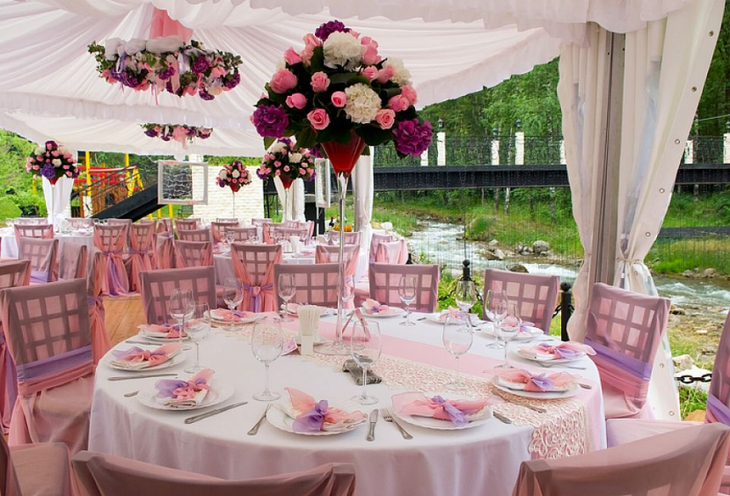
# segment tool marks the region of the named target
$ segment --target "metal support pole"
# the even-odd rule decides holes
[[[570,339],[568,332],[568,322],[572,314],[573,309],[571,287],[570,283],[566,282],[562,282],[560,285],[561,293],[560,309],[561,319],[561,341],[569,341]]]

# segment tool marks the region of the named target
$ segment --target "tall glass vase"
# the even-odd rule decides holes
[[[350,350],[343,340],[344,303],[343,298],[346,280],[344,265],[345,200],[349,179],[353,169],[364,149],[365,143],[358,135],[353,132],[350,139],[347,143],[331,142],[322,143],[322,147],[325,151],[337,176],[339,195],[339,209],[340,221],[338,267],[338,305],[335,337],[334,341],[322,344],[316,347],[317,352],[330,355],[350,355]]]
[[[290,195],[290,189],[293,181],[290,177],[282,175],[280,179],[284,188],[284,196],[283,209],[282,222],[289,220],[293,220],[293,216],[289,218],[286,217],[289,213],[290,205],[289,207]]]

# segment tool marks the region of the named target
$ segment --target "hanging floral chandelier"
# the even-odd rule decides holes
[[[213,132],[212,128],[183,125],[148,123],[141,125],[145,135],[151,138],[158,138],[164,141],[176,141],[180,143],[185,147],[193,142],[195,138],[204,139],[208,139]]]

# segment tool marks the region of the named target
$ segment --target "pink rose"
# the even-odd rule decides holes
[[[50,143],[46,143],[46,150],[51,150],[53,147],[54,146]]]
[[[378,69],[372,65],[361,70],[361,75],[368,78],[371,82],[372,81],[377,78],[378,74]]]
[[[299,170],[298,170],[300,175],[305,175],[306,173],[306,172],[303,168],[299,168]]]
[[[281,175],[281,171],[280,170],[276,170],[275,174],[276,176],[280,176]]]
[[[307,117],[312,127],[316,130],[322,130],[326,128],[330,124],[330,120],[329,116],[325,110],[320,108],[309,112]]]
[[[42,161],[43,159],[43,157],[39,155],[37,157],[36,155],[36,160],[38,161]]]
[[[376,113],[375,120],[382,129],[386,130],[391,129],[395,121],[395,111],[388,109],[381,109]]]
[[[322,41],[313,34],[311,33],[306,34],[303,39],[305,46],[309,46],[313,47],[322,46]]]
[[[370,66],[378,63],[382,60],[378,53],[378,43],[373,40],[369,37],[365,37],[361,39],[362,49],[362,63]]]
[[[58,157],[60,154],[58,150],[55,150],[51,152],[52,156],[54,157]]]
[[[306,97],[301,93],[295,93],[295,94],[288,96],[286,100],[286,104],[291,108],[301,109],[305,107],[307,103]]]
[[[320,71],[313,74],[311,80],[311,85],[314,92],[324,92],[328,87],[330,83],[329,78],[326,73]]]
[[[68,171],[65,173],[67,177],[71,177],[72,175],[73,174],[69,171]]]
[[[360,33],[353,30],[350,30],[349,33],[354,37],[359,39]]]
[[[388,81],[394,75],[394,71],[393,66],[386,66],[378,72],[378,75],[377,80],[382,84]]]
[[[63,165],[63,169],[68,169],[71,167],[68,165]]]
[[[289,167],[288,165],[284,167],[284,171],[289,172],[290,170],[290,165]]]
[[[284,58],[286,62],[290,65],[294,65],[298,63],[302,62],[302,57],[291,47],[289,47],[284,54]]]
[[[273,76],[270,82],[271,89],[276,93],[281,94],[295,87],[297,83],[297,78],[292,72],[286,69],[279,69]]]
[[[277,160],[277,161],[274,162],[275,167],[279,167],[281,166],[281,162]]]
[[[408,85],[401,86],[401,95],[408,99],[410,105],[415,105],[417,101],[417,94],[415,90],[412,86]]]
[[[347,98],[345,93],[341,91],[337,91],[332,94],[331,97],[332,104],[336,107],[341,108],[345,106],[346,104]]]
[[[216,66],[211,69],[211,72],[210,77],[213,78],[218,78],[226,75],[227,73],[226,69],[220,66]]]
[[[400,112],[409,108],[410,104],[409,100],[403,95],[397,95],[390,98],[388,102],[388,107],[396,112]]]
[[[304,37],[305,47],[301,53],[301,57],[304,64],[309,65],[314,49],[319,46],[322,46],[322,41],[318,39],[315,35],[309,33]]]
[[[40,169],[39,165],[33,165],[33,169],[38,170]]]

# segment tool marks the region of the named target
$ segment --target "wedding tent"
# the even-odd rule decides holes
[[[161,143],[143,136],[138,124],[149,122],[203,125],[215,128],[212,138],[192,144],[188,153],[220,155],[262,155],[262,144],[249,120],[252,107],[287,47],[302,47],[302,36],[324,21],[337,17],[353,28],[378,40],[383,53],[404,59],[411,72],[421,106],[456,97],[490,86],[561,55],[559,92],[574,211],[585,253],[585,262],[575,286],[577,310],[570,327],[574,337],[582,337],[589,283],[601,279],[645,294],[657,292],[643,260],[655,240],[671,196],[672,185],[708,69],[723,14],[724,0],[535,0],[531,1],[471,0],[366,1],[334,0],[44,0],[20,2],[1,0],[0,9],[0,126],[36,141],[56,139],[75,149],[164,154],[180,152],[178,143]],[[210,101],[161,93],[157,102],[150,92],[123,91],[99,78],[86,45],[112,38],[147,38],[155,9],[165,10],[172,19],[193,30],[193,37],[209,47],[242,55],[242,84]],[[679,415],[668,361],[658,360],[656,413],[662,418]],[[359,171],[356,177],[364,225],[369,222],[372,194],[372,176]]]

